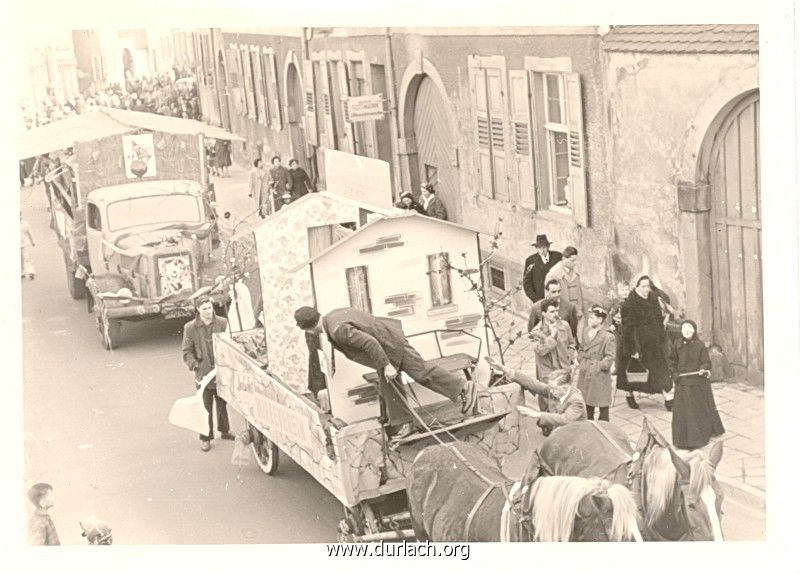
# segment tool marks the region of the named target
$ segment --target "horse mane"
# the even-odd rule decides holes
[[[531,489],[532,511],[531,519],[536,531],[535,540],[541,542],[563,542],[571,539],[579,503],[587,496],[598,494],[607,494],[612,501],[613,509],[611,532],[611,540],[618,541],[633,538],[632,526],[636,523],[636,506],[633,496],[627,488],[616,484],[612,485],[598,478],[587,478],[571,476],[554,476],[537,478]]]
[[[637,523],[637,506],[633,495],[629,489],[619,484],[613,484],[607,489],[607,493],[613,505],[613,510],[610,540],[616,542],[633,539],[634,537],[633,528]]]
[[[646,522],[651,526],[665,513],[675,494],[678,476],[677,470],[672,462],[668,449],[656,446],[650,451],[645,458],[643,465],[643,472],[647,487],[646,505],[647,511]],[[700,450],[688,451],[679,451],[678,455],[690,466],[691,472],[689,490],[690,496],[697,497],[714,481],[714,469],[704,454]]]

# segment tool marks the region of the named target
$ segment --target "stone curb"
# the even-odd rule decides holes
[[[730,478],[725,476],[717,475],[717,480],[722,484],[726,496],[738,503],[751,509],[762,513],[766,513],[766,493],[763,491],[747,484],[739,480]]]

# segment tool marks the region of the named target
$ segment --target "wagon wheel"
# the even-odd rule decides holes
[[[340,521],[337,529],[338,533],[338,541],[342,543],[354,542],[356,536],[361,536],[365,534],[377,534],[381,531],[380,522],[372,508],[368,502],[361,502],[357,506],[350,508],[345,507],[345,517]]]
[[[257,464],[262,471],[268,475],[272,475],[277,471],[279,459],[278,447],[267,437],[254,427],[248,424],[253,439],[250,445],[254,455]]]
[[[102,302],[96,301],[94,305],[94,310],[97,328],[103,348],[107,350],[112,350],[118,347],[121,337],[121,329],[122,325],[121,321],[109,319],[106,312],[106,307]]]

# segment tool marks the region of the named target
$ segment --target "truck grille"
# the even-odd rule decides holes
[[[191,292],[195,291],[194,280],[194,275],[191,255],[187,253],[175,255],[165,256],[157,258],[157,266],[159,278],[159,292],[161,296],[168,296],[185,290]]]

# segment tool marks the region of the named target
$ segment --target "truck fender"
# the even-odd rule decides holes
[[[123,276],[115,274],[104,274],[102,275],[95,275],[87,280],[87,285],[93,298],[99,293],[111,292],[115,293],[120,289],[127,286],[125,278]]]

